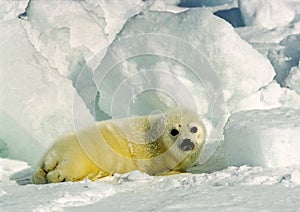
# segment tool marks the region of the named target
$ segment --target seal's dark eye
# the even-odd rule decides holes
[[[197,133],[198,130],[197,127],[192,127],[190,130],[191,133]]]
[[[179,131],[178,130],[174,128],[174,129],[171,130],[170,134],[173,136],[175,136],[179,134]]]

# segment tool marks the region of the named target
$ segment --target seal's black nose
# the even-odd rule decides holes
[[[183,141],[180,145],[180,148],[184,151],[188,151],[192,150],[195,146],[195,144],[190,140],[192,139],[183,139]]]

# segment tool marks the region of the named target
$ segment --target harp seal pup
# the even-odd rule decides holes
[[[85,179],[96,180],[100,178],[118,173],[126,173],[134,170],[138,170],[153,175],[166,175],[184,172],[197,163],[199,157],[206,139],[206,129],[196,113],[189,110],[174,110],[169,112],[156,115],[142,116],[116,120],[109,120],[98,122],[93,126],[84,129],[77,132],[66,134],[57,139],[42,158],[39,163],[32,179],[34,184],[54,183],[68,181],[79,181]]]

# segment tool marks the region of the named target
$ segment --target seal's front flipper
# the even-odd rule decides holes
[[[160,176],[166,176],[178,174],[183,173],[184,172],[176,171],[170,170],[172,171],[163,172],[165,173],[160,174]]]

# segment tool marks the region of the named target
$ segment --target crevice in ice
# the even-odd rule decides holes
[[[271,85],[272,84],[273,84],[275,79],[271,81],[267,84],[259,88],[258,90],[251,94],[252,95],[257,93],[264,89],[265,89]],[[246,98],[250,96],[251,95],[247,96]]]
[[[277,83],[274,79],[268,83],[267,84],[262,86],[255,91],[246,96],[241,99],[240,100],[233,108],[230,112],[230,115],[232,115],[232,114],[240,111],[240,110],[236,108],[239,108],[239,104],[245,100],[249,98],[249,97],[254,95],[269,87],[269,86],[275,82],[276,83]],[[229,118],[230,118],[230,116],[227,120],[226,124],[224,125],[226,126],[227,123]]]
[[[103,27],[99,21],[100,20],[104,21],[105,23],[105,27],[107,24],[107,22],[105,18],[100,16],[94,11],[90,9],[89,9],[84,5],[83,1],[80,1],[79,4],[83,9],[89,17],[91,17],[100,28],[104,28]],[[103,7],[102,9],[101,5],[96,5],[100,7],[104,14]]]
[[[215,15],[225,20],[230,23],[233,27],[243,27],[245,26],[244,21],[243,19],[240,11],[239,8],[233,8],[224,10],[219,10],[215,12],[214,11],[214,16]]]
[[[28,19],[27,16],[27,9],[28,9],[31,2],[31,0],[28,0],[27,4],[25,8],[24,12],[18,15],[18,18],[22,20],[27,20]]]
[[[18,18],[22,20],[26,20],[27,22],[28,18],[27,13],[26,11],[18,15]]]
[[[211,7],[221,5],[232,3],[235,0],[180,0],[180,3],[177,4],[177,6],[182,7],[186,7],[190,8],[197,7]]]

